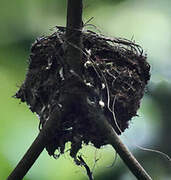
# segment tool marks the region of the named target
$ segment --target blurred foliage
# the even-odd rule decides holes
[[[154,153],[146,152],[140,150],[133,144],[138,144],[144,147],[149,147],[166,152],[171,156],[171,147],[169,139],[171,126],[170,121],[171,93],[171,64],[170,60],[171,56],[171,13],[170,9],[171,5],[171,0],[144,0],[140,1],[132,0],[84,0],[84,22],[94,17],[89,23],[94,24],[99,31],[110,36],[122,37],[135,40],[139,44],[143,46],[148,56],[149,61],[152,67],[151,72],[152,78],[145,97],[142,102],[139,112],[139,117],[133,119],[130,127],[121,138],[136,155],[137,158],[150,173],[155,180],[169,179],[171,169],[168,162],[159,155]],[[62,0],[31,0],[27,1],[17,0],[10,1],[0,0],[0,81],[0,124],[0,179],[5,179],[9,173],[15,166],[32,142],[38,133],[38,120],[36,116],[30,112],[28,108],[25,104],[21,104],[12,97],[18,89],[25,77],[30,46],[36,37],[52,32],[50,30],[56,25],[65,25],[66,11],[66,1]],[[30,180],[39,179],[43,180],[52,179],[52,180],[59,179],[65,180],[70,179],[87,179],[84,170],[75,166],[73,162],[66,153],[64,156],[56,160],[50,157],[44,152],[37,161],[27,175],[25,179]],[[113,163],[115,155],[109,145],[100,150],[96,150],[91,146],[83,148],[82,152],[86,160],[93,169],[95,159],[99,159],[96,163],[94,174],[97,180],[106,179],[131,180],[135,179],[119,158],[112,167],[108,167]],[[84,28],[92,28],[90,25]]]

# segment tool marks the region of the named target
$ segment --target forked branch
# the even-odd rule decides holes
[[[65,59],[66,63],[70,70],[71,70],[82,79],[82,71],[83,67],[82,60],[82,45],[83,47],[82,40],[82,0],[68,0],[67,17],[66,38],[65,36],[66,42],[66,55]],[[50,114],[50,118],[44,125],[41,131],[29,149],[14,170],[6,180],[21,180],[25,175],[34,163],[48,143],[48,139],[51,135],[51,128],[56,127],[57,130],[60,125],[61,115],[56,109],[54,113]],[[116,133],[112,127],[105,118],[103,114],[99,113],[98,108],[96,113],[95,111],[96,117],[92,119],[92,123],[97,126],[99,130],[105,136],[108,141],[113,147],[127,166],[137,179],[142,180],[150,180],[152,179],[138,162],[132,154],[128,149],[121,141]],[[92,178],[92,174],[84,161],[81,157],[78,157],[82,162],[88,173],[89,178]],[[67,99],[64,100],[67,101]]]

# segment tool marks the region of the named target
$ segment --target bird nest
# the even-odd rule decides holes
[[[120,134],[127,128],[132,117],[137,115],[137,111],[140,106],[140,101],[143,96],[145,87],[150,77],[150,67],[148,63],[141,47],[133,42],[125,39],[109,38],[90,31],[83,32],[82,36],[83,40],[83,46],[82,51],[83,55],[82,62],[83,66],[82,77],[80,77],[71,69],[66,68],[65,56],[67,43],[65,39],[65,28],[59,28],[56,32],[50,35],[39,38],[34,42],[31,48],[28,71],[24,82],[16,94],[16,97],[22,101],[27,103],[32,112],[36,112],[40,120],[40,131],[51,116],[52,112],[57,111],[61,112],[60,128],[52,127],[52,133],[46,148],[50,155],[54,155],[56,148],[60,154],[65,152],[65,143],[71,142],[70,156],[75,157],[80,148],[81,149],[83,143],[86,144],[90,143],[99,148],[103,145],[109,144],[103,133],[98,130],[92,119],[99,117],[96,115],[103,115],[105,120],[109,122],[117,133]]]

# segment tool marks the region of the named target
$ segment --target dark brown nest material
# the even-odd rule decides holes
[[[102,116],[110,123],[119,135],[127,128],[132,117],[135,116],[140,105],[140,101],[143,96],[145,87],[150,77],[150,67],[146,60],[146,56],[144,56],[142,48],[131,41],[123,39],[109,38],[90,31],[83,32],[83,70],[82,79],[71,69],[66,67],[65,58],[67,42],[65,40],[65,28],[59,28],[56,32],[49,36],[38,38],[32,46],[29,62],[29,66],[26,79],[15,96],[23,102],[26,102],[32,111],[37,113],[40,119],[40,130],[48,120],[54,111],[60,111],[62,115],[60,122],[60,129],[52,128],[52,134],[49,138],[49,142],[46,148],[50,155],[54,155],[56,149],[58,149],[59,154],[64,153],[66,143],[71,141],[70,155],[74,158],[83,144],[92,143],[95,147],[99,148],[103,145],[108,144],[103,133],[99,131],[93,123],[92,119]]]

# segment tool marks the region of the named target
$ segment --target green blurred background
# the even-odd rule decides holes
[[[132,38],[143,47],[148,56],[148,60],[151,65],[151,80],[146,90],[146,94],[142,101],[141,107],[138,113],[140,116],[133,119],[130,126],[121,137],[125,144],[127,144],[136,157],[154,179],[155,180],[167,180],[171,179],[171,164],[159,154],[140,150],[135,144],[145,147],[163,151],[171,156],[171,76],[171,0],[104,0],[84,0],[84,20],[85,22],[92,17],[95,17],[90,23],[94,24],[100,31],[108,36],[113,36],[131,39]],[[52,33],[50,29],[57,25],[65,25],[66,11],[66,0],[0,0],[0,116],[0,180],[5,180],[8,175],[19,161],[38,133],[38,119],[34,113],[33,115],[25,104],[20,104],[20,102],[12,97],[25,78],[30,47],[36,37]],[[70,179],[79,180],[86,180],[87,178],[84,169],[77,167],[67,153],[56,160],[51,157],[44,151],[24,179],[27,180],[66,180]],[[90,146],[84,148],[81,152],[93,171],[95,179],[102,180],[135,180],[134,176],[130,173],[118,156],[116,163],[113,164],[115,157],[115,152],[109,145],[97,150]]]

